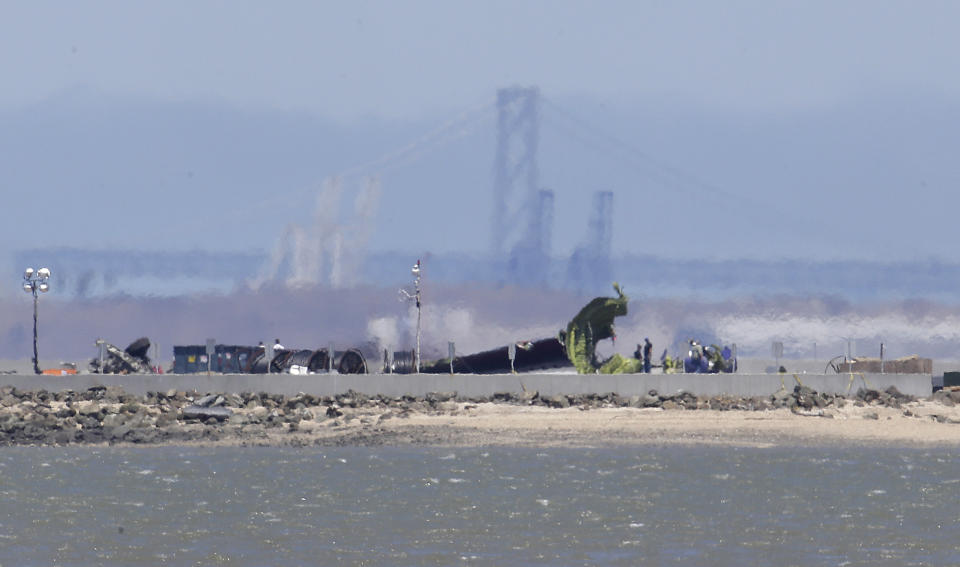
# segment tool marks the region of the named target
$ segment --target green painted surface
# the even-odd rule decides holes
[[[615,336],[614,319],[627,314],[627,305],[629,300],[618,284],[614,282],[613,287],[618,297],[599,297],[592,300],[570,321],[566,329],[560,332],[560,339],[565,345],[568,357],[580,374],[592,374],[597,372],[614,373],[635,372],[634,366],[628,364],[632,359],[626,359],[617,355],[604,363],[596,359],[596,342]]]

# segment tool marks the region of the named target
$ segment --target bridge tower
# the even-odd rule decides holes
[[[494,202],[492,222],[492,246],[495,257],[507,260],[508,279],[515,283],[541,283],[546,279],[549,260],[554,198],[553,192],[539,188],[537,157],[539,140],[540,96],[538,87],[511,87],[498,90],[497,96],[498,120],[494,178]]]
[[[579,292],[592,292],[596,293],[608,288],[612,281],[612,266],[611,261],[613,222],[613,191],[596,191],[593,195],[593,203],[585,240],[572,254],[568,266],[568,284]]]

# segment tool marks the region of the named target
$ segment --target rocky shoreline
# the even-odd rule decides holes
[[[0,445],[134,444],[221,444],[302,446],[422,444],[427,445],[457,444],[464,439],[450,419],[431,426],[414,424],[417,417],[457,418],[475,416],[481,407],[503,412],[513,407],[541,408],[537,420],[572,408],[582,410],[619,408],[662,412],[668,415],[694,410],[748,414],[784,410],[796,415],[831,418],[850,407],[859,408],[859,417],[880,420],[879,409],[906,417],[946,424],[960,424],[960,415],[948,410],[960,402],[960,392],[937,391],[931,399],[919,401],[892,388],[886,391],[860,390],[850,397],[822,394],[800,385],[791,390],[784,389],[768,397],[700,397],[687,393],[666,395],[652,391],[642,396],[622,397],[614,393],[601,394],[540,396],[538,392],[499,393],[489,397],[461,398],[454,392],[439,392],[420,397],[369,396],[351,391],[331,398],[301,394],[290,396],[265,393],[220,394],[176,391],[150,392],[144,397],[130,394],[117,387],[98,386],[84,391],[24,391],[8,386],[0,389]],[[921,402],[928,411],[915,411]]]

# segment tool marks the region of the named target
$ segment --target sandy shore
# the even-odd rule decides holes
[[[698,445],[768,447],[780,445],[815,446],[851,444],[881,446],[960,446],[960,408],[930,401],[909,402],[899,409],[885,407],[848,405],[814,412],[796,412],[787,408],[761,411],[676,410],[625,408],[568,408],[522,407],[491,403],[458,405],[438,414],[417,413],[404,417],[371,420],[372,416],[333,427],[316,428],[308,433],[289,433],[302,444],[409,444],[467,446],[592,447],[634,445]]]

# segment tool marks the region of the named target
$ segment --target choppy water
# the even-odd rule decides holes
[[[960,458],[946,450],[645,448],[563,450],[395,448],[16,448],[0,449],[0,565],[450,565],[960,565]]]

